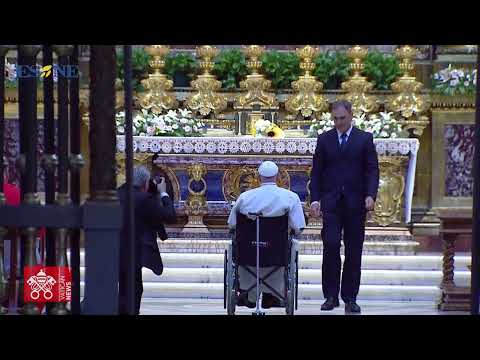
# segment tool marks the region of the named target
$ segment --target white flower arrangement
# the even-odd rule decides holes
[[[372,133],[374,138],[395,138],[400,137],[403,133],[401,125],[392,115],[392,112],[381,112],[378,114],[373,114],[369,115],[367,120],[365,114],[362,114],[360,117],[354,118],[354,125],[360,129]]]
[[[447,68],[435,73],[433,76],[433,91],[440,94],[449,96],[462,95],[471,95],[475,94],[477,78],[477,73],[476,69],[471,70],[469,69],[452,68],[451,63]]]
[[[143,109],[141,111],[134,115],[132,120],[133,124],[133,136],[170,136],[189,137],[202,136],[201,129],[206,125],[199,119],[194,119],[192,112],[186,109],[180,109],[177,111],[170,110],[167,114],[161,115],[157,115],[147,110]],[[125,114],[123,111],[116,114],[117,135],[125,135]]]
[[[309,130],[309,136],[311,137],[315,137],[319,135],[324,132],[328,131],[334,128],[334,123],[330,112],[325,112],[323,113],[322,113],[319,120],[315,119],[312,120],[312,123]]]
[[[374,138],[397,138],[403,136],[403,131],[399,122],[392,116],[393,112],[381,112],[378,114],[371,114],[367,116],[364,112],[353,118],[353,125],[362,130],[372,133]],[[322,133],[334,128],[334,122],[330,113],[323,113],[320,118],[320,120],[313,119],[309,131],[309,135],[312,137],[316,137]]]

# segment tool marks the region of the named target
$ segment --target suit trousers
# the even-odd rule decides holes
[[[323,226],[321,234],[323,242],[322,285],[323,294],[325,298],[338,298],[340,290],[340,275],[341,277],[341,297],[344,302],[355,301],[359,291],[361,274],[361,261],[365,231],[366,210],[361,210],[353,211],[347,207],[344,195],[338,199],[335,211],[323,211]],[[341,274],[341,261],[340,250],[341,246],[342,232],[343,232],[344,251],[345,257],[343,267],[343,271]]]
[[[127,272],[122,269],[120,272],[119,291],[119,314],[127,314],[127,294],[126,290],[127,276]],[[143,289],[142,268],[137,266],[135,273],[135,314],[138,315],[140,311],[141,299],[143,293]]]

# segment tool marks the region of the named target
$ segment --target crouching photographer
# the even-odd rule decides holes
[[[161,275],[163,271],[163,265],[157,242],[157,235],[162,240],[167,239],[167,234],[163,223],[175,223],[176,216],[172,200],[166,190],[166,183],[164,177],[151,178],[150,171],[144,166],[134,167],[133,174],[134,210],[135,226],[134,235],[136,248],[135,271],[135,294],[136,314],[139,314],[141,299],[143,291],[142,266],[150,269],[157,275]],[[119,311],[120,314],[127,314],[126,292],[127,270],[129,256],[128,249],[128,236],[126,227],[127,221],[126,201],[127,197],[127,187],[125,183],[117,189],[123,213],[123,225],[120,237]]]

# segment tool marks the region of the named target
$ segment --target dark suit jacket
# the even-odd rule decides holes
[[[163,223],[170,223],[174,222],[176,216],[172,200],[167,196],[160,199],[160,195],[153,195],[134,188],[135,239],[137,256],[136,260],[137,268],[143,266],[149,268],[157,275],[161,275],[163,271],[163,266],[157,242],[157,233],[159,233],[161,239],[165,240],[167,237]],[[127,192],[126,183],[118,189],[118,194],[123,212],[123,226],[121,231],[120,248],[120,265],[121,269],[125,269],[128,261],[127,238],[125,226],[126,222],[126,202]]]
[[[372,134],[353,127],[344,149],[341,152],[336,128],[321,134],[318,138],[315,153],[313,157],[310,187],[311,202],[320,200],[322,211],[335,211],[337,206],[337,200],[344,194],[347,206],[352,212],[361,212],[365,210],[365,197],[370,196],[375,200],[377,195],[379,180],[379,172],[378,159]]]

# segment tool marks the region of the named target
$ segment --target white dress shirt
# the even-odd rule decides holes
[[[272,217],[281,216],[288,212],[289,216],[289,227],[294,230],[297,235],[306,227],[304,215],[301,203],[298,195],[291,191],[280,187],[273,183],[263,183],[260,187],[246,191],[240,195],[232,209],[228,221],[229,228],[234,228],[236,225],[236,212],[238,211],[246,216],[250,212],[262,212],[264,217]]]
[[[353,125],[351,125],[349,129],[346,132],[347,138],[346,136],[345,143],[347,143],[351,132],[353,127]],[[343,133],[341,132],[337,129],[336,128],[339,144],[340,144],[340,146],[342,141],[341,136]]]

